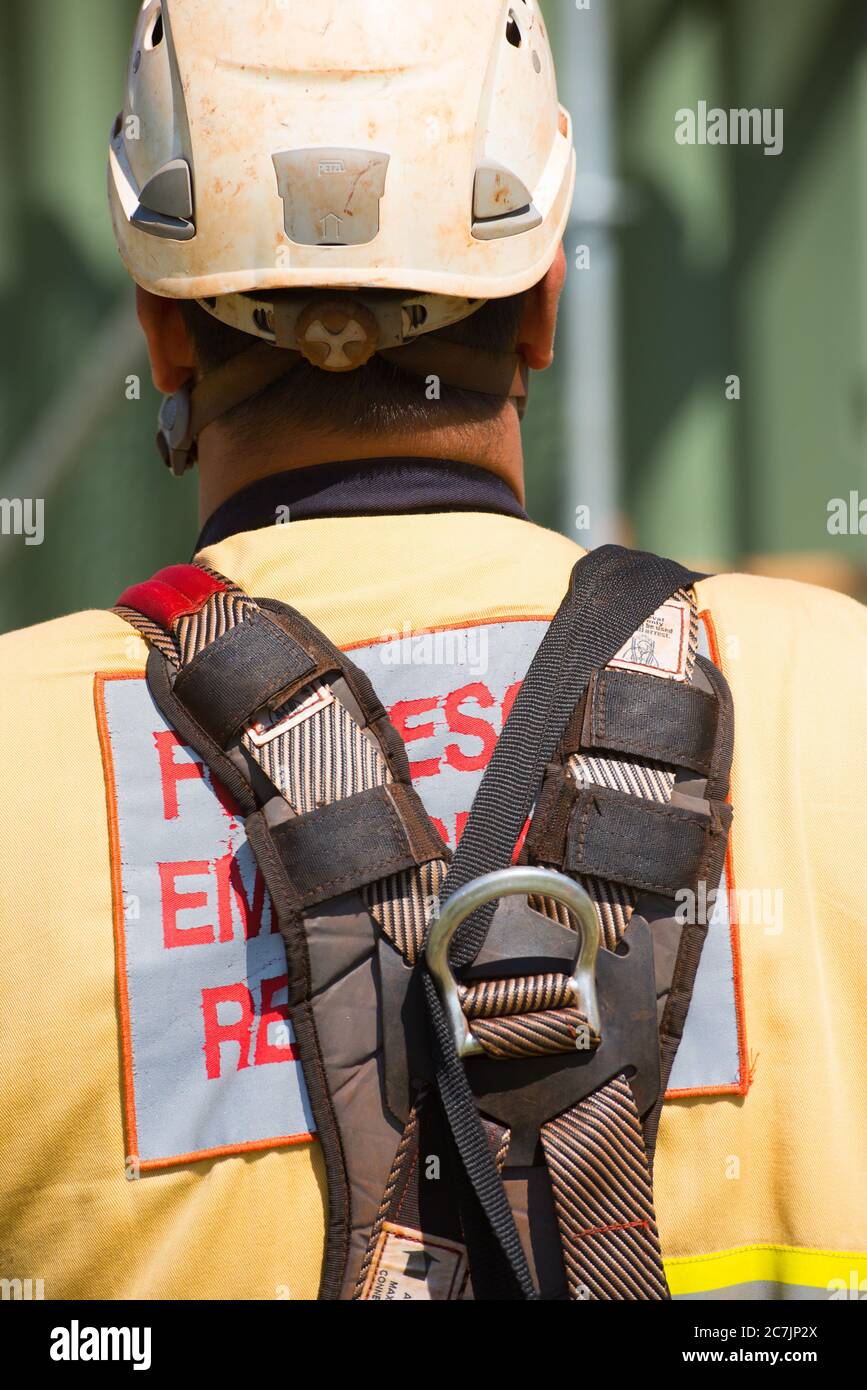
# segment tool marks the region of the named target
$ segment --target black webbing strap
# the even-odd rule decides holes
[[[474,799],[470,814],[441,892],[441,902],[478,875],[509,865],[519,835],[536,800],[546,764],[552,757],[574,707],[586,691],[593,671],[604,668],[643,622],[680,588],[689,587],[703,576],[661,557],[610,545],[589,553],[574,568],[568,593],[553,620],[528,671]],[[457,934],[451,960],[456,967],[472,962],[482,945],[495,907],[493,902],[472,913]]]
[[[266,615],[256,612],[208,644],[182,668],[175,681],[175,693],[187,709],[218,744],[224,746],[257,710],[282,696],[288,697],[294,688],[311,679],[317,668],[316,663],[294,639]]]
[[[718,706],[715,697],[694,685],[671,680],[653,679],[629,671],[609,669],[595,672],[590,683],[582,719],[575,731],[571,746],[564,746],[562,752],[598,750],[635,755],[690,769],[705,776],[709,774],[716,737]]]
[[[585,695],[593,670],[604,668],[645,620],[679,589],[690,586],[700,577],[668,559],[607,545],[587,555],[574,567],[568,592],[536,653],[476,794],[461,840],[442,887],[441,902],[477,876],[509,865],[517,841],[538,794],[546,766],[553,755],[577,701]],[[450,1028],[432,977],[425,971],[424,982],[433,1035],[436,1082],[446,1117],[474,1199],[463,1214],[474,1292],[477,1298],[533,1299],[537,1296],[507,1197],[488,1144],[463,1065],[457,1055]],[[471,914],[456,936],[451,958],[456,968],[472,962],[483,944],[496,905],[492,903]]]
[[[696,884],[706,879],[709,864],[717,859],[716,846],[726,841],[732,813],[730,806],[720,802],[708,802],[710,816],[675,805],[637,798],[610,788],[595,786],[578,791],[569,821],[564,867],[569,874],[595,877],[672,898],[682,886]]]
[[[394,783],[370,788],[272,826],[271,835],[289,873],[299,906],[304,909],[437,858],[442,855],[442,843],[425,817],[417,792],[402,783]]]

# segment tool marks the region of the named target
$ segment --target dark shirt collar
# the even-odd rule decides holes
[[[447,460],[416,458],[370,459],[290,470],[259,480],[230,497],[207,520],[197,543],[197,552],[241,532],[266,528],[279,523],[333,517],[353,517],[455,511],[492,512],[527,520],[527,515],[505,481],[478,466]]]

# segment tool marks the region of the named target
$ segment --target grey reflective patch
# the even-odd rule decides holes
[[[696,977],[693,994],[683,1034],[668,1084],[669,1091],[730,1087],[740,1085],[740,1058],[730,918],[728,907],[728,881],[724,870],[720,883]]]
[[[827,1290],[809,1286],[792,1285],[768,1281],[753,1281],[718,1289],[695,1293],[675,1295],[674,1301],[822,1301],[830,1298]]]
[[[362,245],[372,241],[380,230],[380,208],[390,156],[381,152],[325,147],[277,152],[272,156],[277,178],[278,192],[284,203],[284,225],[287,236],[296,244],[318,246]]]
[[[729,883],[724,869],[708,926],[708,934],[701,957],[683,1035],[668,1084],[669,1091],[731,1088],[741,1085],[740,1048],[729,905]],[[703,622],[698,623],[698,651],[710,659],[709,643]],[[700,911],[707,906],[700,901],[695,905]]]
[[[278,1146],[312,1133],[314,1126],[286,1004],[288,988],[285,952],[274,914],[240,816],[219,793],[203,765],[171,729],[154,703],[143,678],[106,680],[103,694],[112,756],[108,770],[116,806],[123,912],[118,926],[119,988],[124,1026],[122,1044],[129,1084],[126,1131],[143,1166],[189,1162],[192,1156]]]

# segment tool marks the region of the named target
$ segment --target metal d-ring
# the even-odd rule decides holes
[[[514,866],[482,875],[460,888],[446,900],[431,923],[426,948],[426,959],[448,1017],[459,1057],[482,1054],[483,1048],[471,1032],[459,998],[458,985],[449,960],[450,945],[459,927],[475,909],[489,902],[508,896],[534,894],[550,898],[566,907],[580,923],[580,937],[575,966],[571,978],[577,1004],[594,1033],[601,1034],[601,1021],[596,987],[595,968],[600,942],[600,927],[591,899],[581,886],[561,873],[540,867]]]

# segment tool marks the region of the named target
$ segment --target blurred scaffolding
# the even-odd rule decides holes
[[[831,499],[867,496],[867,4],[855,0],[547,0],[543,5],[558,60],[562,100],[575,114],[580,176],[566,246],[570,267],[556,368],[536,381],[526,431],[530,512],[586,545],[617,537],[713,568],[749,568],[805,578],[863,594],[867,583],[864,536],[828,533]],[[131,292],[114,250],[106,204],[104,168],[109,127],[119,107],[135,0],[6,0],[0,83],[0,295],[5,329],[0,350],[0,497],[45,497],[45,544],[28,548],[20,536],[0,536],[0,630],[84,607],[107,605],[128,582],[189,554],[196,532],[194,484],[172,481],[153,451],[155,398],[134,320]],[[754,146],[683,146],[675,140],[676,111],[707,106],[784,109],[784,150],[775,157]],[[726,381],[737,375],[741,398],[727,399]]]

